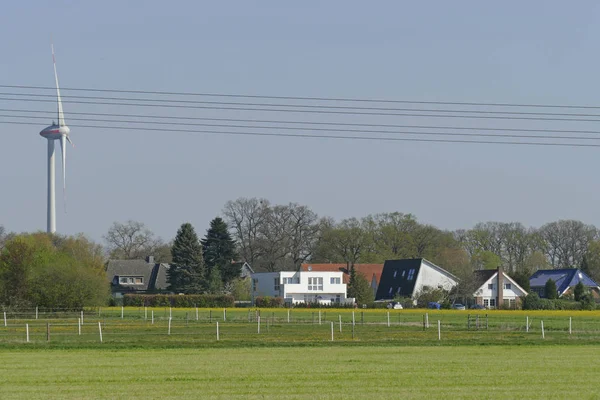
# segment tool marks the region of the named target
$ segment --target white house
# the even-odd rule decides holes
[[[422,291],[429,289],[442,289],[449,290],[455,286],[458,282],[457,278],[449,272],[427,260],[422,258],[415,259],[387,260],[384,264],[376,296],[376,300],[389,300],[399,297],[409,297],[415,299],[416,295]]]
[[[508,308],[513,309],[518,307],[521,296],[526,296],[527,292],[522,288],[509,276],[500,269],[474,271],[475,285],[477,288],[473,295],[475,299],[476,304],[489,308]]]
[[[282,271],[278,272],[256,273],[252,274],[252,294],[253,299],[260,296],[282,297],[286,303],[296,304],[299,303],[317,303],[325,304],[354,302],[353,298],[347,298],[347,285],[343,283],[343,272],[323,271]]]

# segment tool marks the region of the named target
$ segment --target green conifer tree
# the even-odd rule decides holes
[[[206,286],[205,276],[205,268],[202,250],[202,246],[193,227],[190,223],[183,223],[178,231],[171,250],[173,262],[170,267],[168,273],[169,289],[177,293],[185,293],[187,294],[203,292]]]

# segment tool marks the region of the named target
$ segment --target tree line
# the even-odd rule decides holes
[[[115,222],[104,236],[104,247],[85,239],[99,259],[141,259],[153,254],[156,261],[170,263],[169,283],[171,291],[183,293],[215,293],[239,291],[241,297],[246,296],[250,286],[238,282],[240,262],[246,261],[257,271],[299,270],[301,263],[345,263],[349,268],[358,263],[382,263],[388,259],[413,258],[424,257],[455,274],[464,282],[468,282],[473,270],[496,268],[501,266],[523,284],[536,269],[580,267],[596,280],[600,280],[600,231],[593,225],[574,220],[561,220],[547,223],[538,228],[525,226],[518,222],[482,222],[469,229],[443,230],[429,224],[421,223],[414,215],[398,212],[382,213],[344,219],[339,221],[318,215],[307,206],[294,203],[279,205],[260,198],[239,198],[225,204],[220,216],[213,219],[204,237],[200,239],[190,223],[182,224],[173,241],[167,242],[156,236],[144,223],[136,221]],[[18,241],[40,241],[43,234],[21,235],[9,233],[0,225],[0,271],[0,285],[7,289],[6,276],[10,275],[10,258]],[[57,240],[50,237],[50,242],[58,253],[62,252]],[[15,296],[3,289],[3,302]],[[61,239],[84,240],[80,237]]]

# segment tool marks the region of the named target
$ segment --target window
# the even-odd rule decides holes
[[[493,298],[489,300],[489,306],[491,307],[495,307],[496,305],[496,300]]]
[[[253,291],[257,291],[258,283],[258,279],[253,279],[252,284],[253,282]]]
[[[405,276],[406,270],[403,270],[402,273],[402,278],[406,277]]]
[[[489,301],[488,299],[484,299],[484,306],[487,307],[489,306]]]
[[[336,278],[332,277],[331,279],[330,277],[330,284],[339,284],[341,283],[341,279],[340,278]]]
[[[274,279],[274,291],[279,291],[280,289],[280,282],[278,277],[277,277],[275,278]]]
[[[143,277],[130,277],[123,276],[119,277],[119,284],[128,285],[136,285],[143,284]]]
[[[339,295],[336,295],[335,301],[336,303],[340,303],[341,301],[341,295],[337,294]]]
[[[397,295],[400,295],[401,293],[401,287],[398,287],[397,291]]]
[[[508,290],[512,289],[511,284],[509,283],[505,283],[504,285],[504,289],[508,289]]]
[[[389,295],[391,295],[393,291],[393,289],[391,286],[389,290]]]
[[[415,269],[410,269],[408,273],[408,277],[407,278],[409,281],[414,279]]]
[[[323,278],[321,277],[309,277],[308,280],[308,290],[316,291],[320,290],[321,292],[323,289]]]
[[[492,284],[488,284],[488,288],[489,290],[493,290],[494,285]]]
[[[143,278],[139,277],[136,277],[135,280],[135,284],[143,284]]]
[[[397,271],[398,273],[397,269],[395,272],[394,270],[393,278],[395,279],[397,275]]]

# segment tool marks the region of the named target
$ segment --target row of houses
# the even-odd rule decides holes
[[[347,297],[350,272],[346,264],[302,264],[298,271],[290,271],[255,273],[248,263],[242,262],[240,266],[240,276],[245,279],[252,279],[251,299],[261,296],[282,297],[288,304],[307,303],[338,304],[354,303],[354,299]],[[362,275],[369,283],[376,301],[385,301],[400,297],[415,299],[420,293],[434,289],[441,289],[449,291],[457,285],[459,280],[454,275],[424,258],[389,260],[382,264],[354,264],[356,273]],[[118,298],[127,293],[145,293],[166,291],[168,287],[167,276],[169,265],[164,263],[155,263],[153,257],[149,257],[145,260],[110,260],[107,265],[107,277],[111,284],[113,296]],[[480,270],[474,272],[473,280],[475,289],[469,302],[488,308],[515,308],[521,297],[528,293],[500,268],[492,270]],[[564,296],[572,292],[574,286],[581,282],[594,293],[595,297],[600,297],[600,286],[580,269],[562,269],[558,270],[539,270],[530,277],[530,290],[545,298],[545,283],[550,279],[556,282],[558,296]]]

